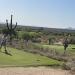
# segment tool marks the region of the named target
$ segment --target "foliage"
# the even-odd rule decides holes
[[[31,39],[31,38],[28,32],[24,32],[22,35],[22,39],[23,39],[27,41]]]
[[[55,37],[54,36],[50,36],[48,40],[49,40],[49,46],[51,43],[52,45],[55,39]]]
[[[37,41],[38,40],[36,39],[41,37],[41,33],[33,32],[27,32],[19,31],[18,34],[19,39],[23,39],[27,41],[29,40],[33,41],[33,40]],[[40,41],[39,39],[38,41]]]
[[[75,37],[73,36],[72,35],[69,39],[69,43],[71,44],[75,44]]]

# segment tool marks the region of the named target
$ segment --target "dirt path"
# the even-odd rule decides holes
[[[37,68],[33,67],[35,68],[31,67],[25,68],[21,67],[15,68],[17,67],[13,68],[0,68],[0,75],[70,75],[69,72],[69,71],[59,69],[55,69],[43,67],[35,67]]]

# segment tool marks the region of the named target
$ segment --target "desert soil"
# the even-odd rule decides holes
[[[56,69],[45,67],[30,67],[26,68],[22,67],[10,67],[8,68],[0,68],[0,75],[71,75],[69,71],[60,69]]]

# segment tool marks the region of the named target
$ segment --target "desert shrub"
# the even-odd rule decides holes
[[[68,63],[64,63],[62,66],[63,69],[67,70],[71,70],[71,67],[72,63],[70,62],[66,62]]]
[[[71,38],[70,40],[70,44],[75,44],[75,38]]]
[[[49,40],[49,45],[54,43],[55,39],[55,36],[51,36],[47,39]]]
[[[36,43],[40,43],[41,41],[41,39],[32,39],[32,42]]]
[[[31,37],[30,36],[28,32],[24,32],[22,35],[22,39],[26,40],[26,41],[30,40]]]
[[[69,60],[65,63],[63,65],[63,69],[70,70],[74,70],[75,72],[75,60],[69,59],[71,60]]]

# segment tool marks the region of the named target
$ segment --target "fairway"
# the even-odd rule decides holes
[[[8,55],[7,55],[4,53],[3,52],[4,52],[3,49],[2,47],[2,53],[1,51],[0,54],[0,65],[1,67],[6,66],[23,66],[21,67],[26,66],[49,66],[47,65],[53,66],[54,64],[54,66],[63,64],[62,63],[62,62],[52,59],[51,59],[47,57],[38,55],[39,54],[34,54],[26,52],[19,50],[11,48],[7,48],[8,52],[11,53],[12,56]]]
[[[62,53],[64,52],[64,46],[62,45],[44,45],[42,46],[47,47],[53,50],[55,50]],[[74,54],[75,56],[75,45],[72,45],[70,44],[67,49],[67,51],[66,49],[67,53]]]

